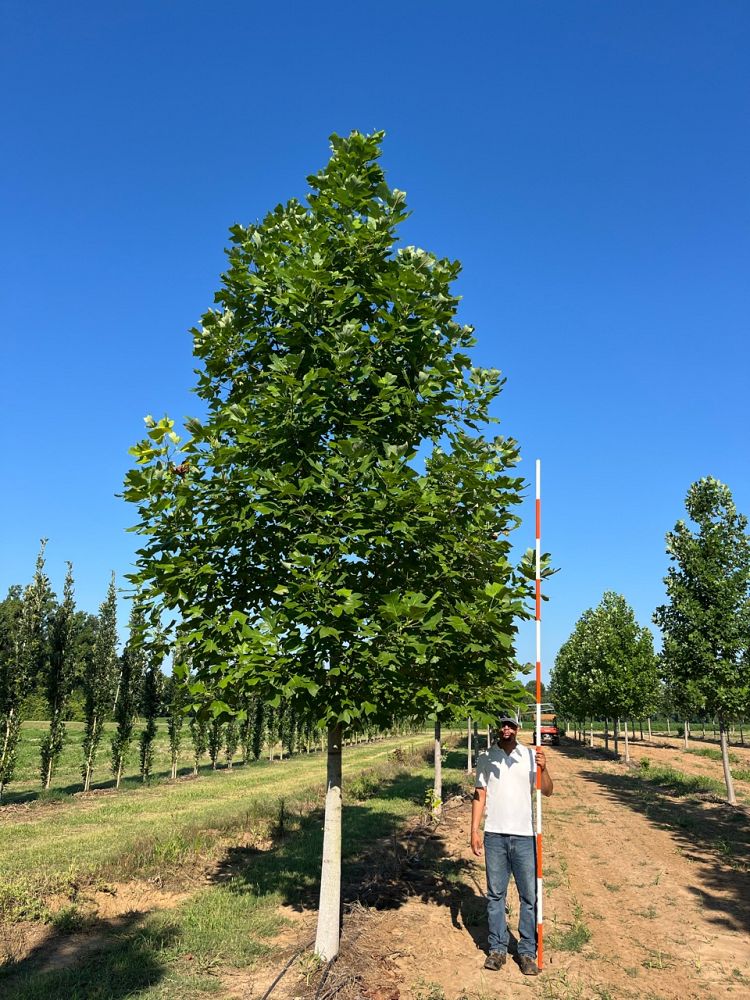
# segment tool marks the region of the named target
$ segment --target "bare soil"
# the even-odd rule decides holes
[[[359,903],[350,904],[339,960],[329,969],[325,984],[305,951],[271,994],[274,1000],[313,996],[325,1000],[337,996],[375,1000],[431,1000],[523,996],[548,1000],[603,1000],[750,997],[750,833],[747,807],[731,808],[713,796],[675,796],[642,783],[636,771],[602,753],[566,741],[548,754],[556,794],[544,803],[545,967],[538,978],[524,977],[512,959],[499,973],[484,971],[486,932],[483,863],[469,851],[470,798],[456,799],[446,806],[442,823],[431,835],[418,832],[371,860],[370,876],[362,880]],[[645,754],[687,772],[721,774],[718,762],[637,744],[634,755]],[[265,969],[228,985],[229,995],[262,997],[274,977]],[[314,918],[299,921],[283,953],[290,958],[314,931]],[[517,926],[518,902],[512,887],[509,896],[511,928]]]

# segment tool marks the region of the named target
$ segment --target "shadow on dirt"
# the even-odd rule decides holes
[[[746,806],[733,807],[700,790],[698,779],[692,784],[689,776],[679,784],[661,785],[650,780],[647,773],[624,769],[622,773],[609,773],[583,769],[580,773],[582,778],[601,787],[612,801],[642,814],[654,825],[669,831],[682,855],[696,866],[696,883],[686,887],[699,901],[708,919],[724,928],[736,932],[747,933],[750,929],[750,815]],[[604,752],[566,742],[558,750],[569,758],[592,761],[606,759]]]
[[[87,923],[85,934],[62,935],[47,939],[32,950],[23,960],[0,967],[0,996],[15,1000],[37,1000],[41,997],[67,998],[71,1000],[116,1000],[132,996],[159,983],[167,972],[162,952],[176,943],[176,930],[168,925],[154,927],[144,924],[144,914],[135,913],[113,920],[95,920]]]
[[[358,905],[376,909],[398,909],[413,897],[448,907],[454,926],[465,926],[479,948],[486,948],[486,906],[484,898],[482,865],[454,855],[447,849],[444,834],[448,824],[467,821],[457,814],[464,793],[460,774],[455,777],[446,769],[446,803],[441,824],[437,828],[425,814],[407,823],[398,822],[368,803],[346,803],[343,812],[343,847],[342,896],[345,911]],[[299,911],[316,909],[318,904],[323,818],[321,810],[299,818],[294,834],[282,836],[274,849],[263,852],[241,846],[228,850],[216,870],[212,880],[226,884],[234,893],[280,893],[283,903]],[[383,783],[373,798],[406,800],[413,802],[417,814],[432,783],[424,776],[403,773]]]

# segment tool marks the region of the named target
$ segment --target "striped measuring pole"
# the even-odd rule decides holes
[[[538,747],[542,745],[541,732],[541,461],[536,459],[536,544],[535,553],[536,575],[535,587],[536,621],[536,739]],[[537,911],[537,963],[539,968],[543,968],[543,876],[542,853],[542,810],[541,771],[536,767],[536,841],[537,887],[536,901]]]

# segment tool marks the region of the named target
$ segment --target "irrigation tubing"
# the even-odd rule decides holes
[[[305,951],[315,943],[315,937],[306,944],[293,953],[285,965],[273,981],[264,994],[261,1000],[268,1000],[268,998],[276,986],[281,980],[297,958]]]

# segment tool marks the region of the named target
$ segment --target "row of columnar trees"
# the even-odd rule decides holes
[[[745,516],[737,512],[729,487],[709,476],[691,485],[686,498],[687,521],[681,519],[667,536],[667,551],[671,564],[665,579],[668,601],[655,610],[654,621],[662,630],[663,651],[655,656],[650,630],[640,627],[623,596],[607,592],[598,607],[585,612],[558,653],[552,677],[552,695],[559,713],[568,719],[607,718],[644,718],[663,706],[665,698],[683,718],[714,718],[718,724],[728,801],[736,802],[729,759],[727,733],[730,722],[744,718],[750,710],[750,543]]]
[[[91,623],[75,611],[72,565],[68,564],[62,602],[57,602],[47,576],[43,541],[33,579],[25,589],[15,588],[3,603],[0,621],[0,721],[2,736],[0,763],[0,794],[14,778],[23,706],[30,678],[46,692],[49,728],[40,745],[39,769],[42,786],[49,789],[65,744],[69,702],[74,681],[83,687],[85,724],[81,770],[84,790],[90,790],[105,721],[112,720],[117,725],[110,746],[111,769],[117,788],[137,748],[140,777],[145,781],[152,775],[158,716],[165,714],[172,776],[176,777],[186,730],[191,738],[195,774],[205,754],[215,769],[222,760],[231,768],[239,753],[244,762],[276,753],[290,755],[319,746],[320,734],[313,714],[300,715],[283,699],[273,708],[252,694],[246,698],[239,716],[222,714],[213,718],[207,704],[199,712],[188,704],[187,684],[171,683],[165,699],[167,681],[147,639],[143,611],[137,602],[132,605],[128,637],[121,655],[117,655],[116,594],[114,578],[88,636],[88,646],[80,646],[78,631]],[[365,726],[368,737],[376,734],[373,727]]]

